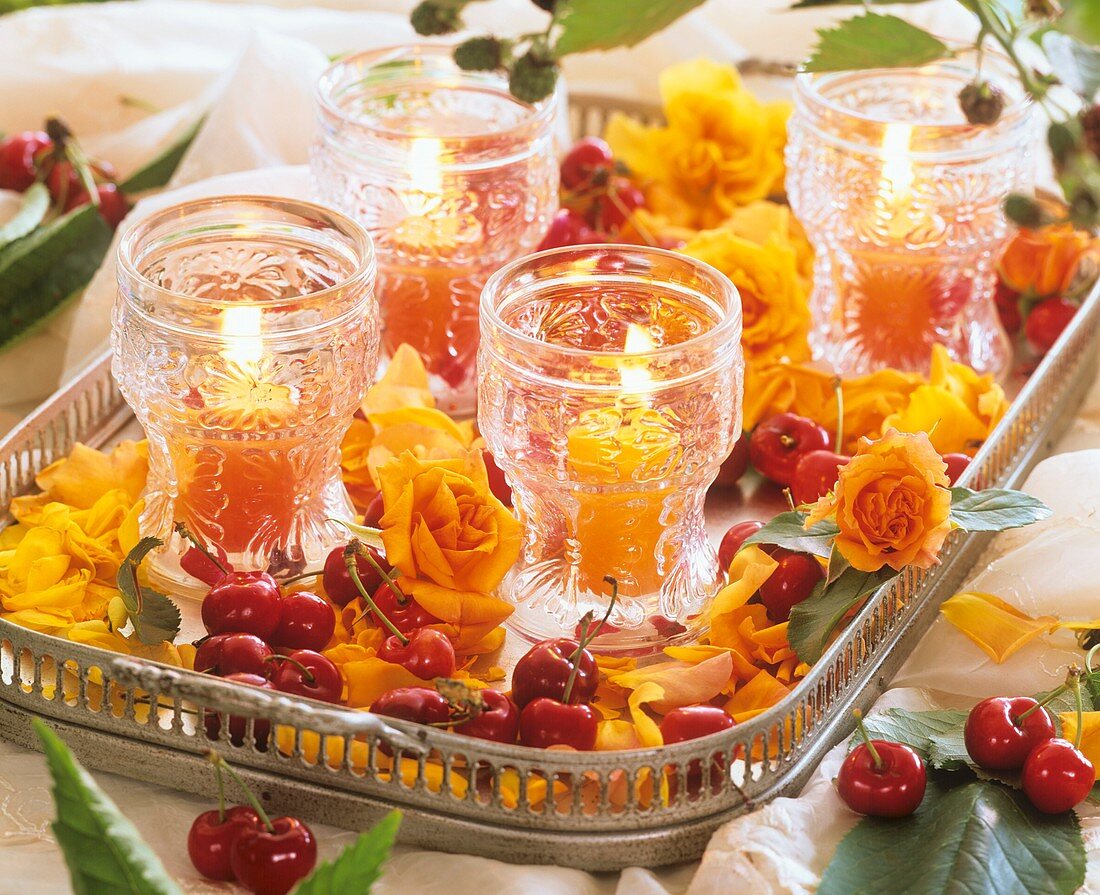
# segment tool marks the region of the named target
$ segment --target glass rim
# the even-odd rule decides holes
[[[897,123],[911,125],[915,130],[924,129],[935,130],[943,134],[943,139],[970,134],[980,128],[995,137],[991,145],[996,146],[1014,127],[1027,120],[1035,104],[1025,92],[1015,95],[1013,91],[1005,89],[1006,77],[1004,72],[988,64],[991,59],[1003,67],[1008,58],[987,50],[983,75],[1004,93],[1008,100],[998,120],[993,125],[976,125],[965,121],[908,120],[862,111],[826,95],[823,89],[839,81],[878,78],[887,75],[915,76],[940,70],[953,74],[966,75],[966,83],[972,82],[976,66],[955,58],[944,59],[919,66],[823,72],[800,71],[795,76],[795,105],[810,104],[849,121],[885,127]],[[831,139],[872,152],[876,147],[846,138],[839,132],[841,128],[818,129]],[[973,153],[985,151],[987,147],[962,149],[914,150],[911,154],[916,158],[922,154],[935,157],[955,151]]]
[[[255,194],[228,194],[187,200],[161,208],[127,226],[120,239],[116,255],[120,275],[167,299],[209,308],[226,308],[247,305],[264,309],[272,309],[295,302],[323,303],[329,298],[361,286],[368,287],[375,275],[377,261],[374,244],[367,230],[356,221],[340,212],[313,202],[285,197]],[[137,268],[137,248],[143,239],[165,224],[177,223],[177,232],[186,228],[188,219],[194,215],[221,207],[227,208],[250,207],[283,211],[324,221],[332,231],[350,240],[351,246],[357,257],[354,271],[348,276],[321,290],[293,295],[246,301],[229,301],[190,294],[156,284]],[[227,215],[224,224],[208,223],[198,229],[212,234],[228,232],[251,223],[259,226],[276,221],[259,218],[251,221],[239,220]],[[369,289],[364,288],[364,301],[369,300]]]
[[[379,65],[403,60],[414,61],[422,57],[439,58],[451,63],[455,68],[446,74],[473,85],[486,84],[492,78],[507,87],[507,81],[495,72],[463,70],[453,63],[451,55],[455,45],[454,41],[423,41],[395,45],[359,52],[337,60],[327,67],[315,83],[314,94],[319,109],[326,114],[359,129],[390,139],[412,139],[426,137],[443,141],[465,142],[491,138],[506,138],[519,136],[536,125],[551,125],[562,91],[562,78],[558,77],[551,95],[533,104],[525,102],[507,94],[515,103],[529,112],[523,119],[510,127],[470,131],[458,134],[444,133],[419,134],[414,132],[386,127],[365,118],[352,115],[335,101],[333,94],[337,84],[337,75],[344,70],[351,70],[358,66],[364,71]],[[442,76],[426,71],[422,79],[426,82],[437,80]]]
[[[593,243],[548,249],[522,256],[501,267],[490,276],[482,289],[479,308],[482,321],[490,323],[497,331],[508,338],[539,352],[549,352],[559,356],[599,360],[611,360],[627,357],[657,360],[702,347],[737,331],[736,345],[740,346],[740,331],[742,320],[742,309],[739,290],[729,277],[710,264],[685,254],[657,247],[609,243]],[[579,252],[592,254],[598,251],[605,254],[636,254],[668,259],[694,271],[730,297],[724,314],[712,328],[677,343],[657,347],[641,352],[629,352],[613,350],[592,350],[547,342],[526,334],[505,322],[500,314],[500,300],[506,282],[523,268],[555,257]],[[595,278],[616,279],[618,271],[590,274]],[[484,345],[486,336],[483,330],[482,339]]]

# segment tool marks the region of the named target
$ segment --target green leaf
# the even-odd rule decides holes
[[[1063,14],[1056,22],[1056,29],[1089,44],[1100,44],[1100,5],[1093,0],[1062,0]]]
[[[930,780],[923,804],[913,816],[899,821],[865,817],[841,841],[823,876],[816,895],[962,895],[966,893],[996,895],[1070,895],[1084,882],[1085,850],[1079,822],[1075,814],[1044,815],[1034,810],[1024,794],[993,782],[979,781],[953,787],[934,776]]]
[[[706,0],[633,0],[629,2],[601,0],[558,0],[554,12],[554,19],[551,32],[553,52],[556,58],[583,52],[633,46],[655,33],[660,31],[691,10],[701,5]]]
[[[814,72],[843,71],[880,68],[913,67],[931,63],[948,55],[948,47],[931,34],[897,16],[866,13],[846,20],[831,28],[818,29],[818,44],[804,66],[804,70]]]
[[[144,644],[151,645],[173,640],[181,627],[181,613],[168,596],[154,589],[141,585],[138,576],[138,568],[146,556],[154,549],[162,545],[164,541],[154,537],[147,537],[140,540],[123,561],[119,569],[116,582],[136,637]]]
[[[1100,87],[1100,48],[1086,44],[1070,36],[1050,30],[1042,38],[1041,45],[1049,60],[1053,71],[1064,85],[1088,101]]]
[[[806,514],[796,511],[789,511],[777,515],[760,530],[745,540],[744,545],[755,544],[777,545],[794,551],[811,553],[822,558],[828,558],[832,550],[834,540],[839,531],[835,523],[824,520],[807,529],[804,526]]]
[[[97,2],[105,2],[105,0],[0,0],[0,15],[41,6],[49,6],[72,5],[76,3]]]
[[[120,187],[125,193],[136,193],[165,186],[169,182],[184,154],[191,144],[205,120],[205,116],[197,121],[176,140],[159,154],[131,175]]]
[[[44,750],[53,785],[53,793],[57,814],[52,829],[69,869],[74,895],[183,895],[182,891],[169,875],[152,849],[144,842],[136,829],[73,756],[62,740],[41,719],[34,719],[33,724]]]
[[[810,596],[792,608],[788,630],[788,639],[800,661],[813,664],[820,658],[831,636],[849,610],[898,574],[889,568],[869,573],[848,567],[833,584],[826,585],[824,580],[820,581]]]
[[[0,248],[30,233],[43,222],[49,210],[50,196],[48,189],[44,183],[34,183],[24,192],[20,207],[13,217],[0,227]]]
[[[1053,513],[1043,502],[1020,491],[997,489],[988,489],[978,492],[962,487],[951,488],[952,500],[950,517],[952,524],[968,532],[985,531],[1001,531],[1025,526],[1050,517]]]
[[[927,2],[927,0],[798,0],[789,8],[793,10],[808,8],[834,6],[879,5],[913,4]]]
[[[383,864],[388,858],[396,838],[401,821],[401,812],[392,811],[369,831],[361,835],[332,862],[321,864],[293,890],[293,895],[363,895],[369,892],[380,875]]]
[[[54,220],[0,249],[0,348],[55,311],[61,303],[85,286],[101,263],[111,242],[112,233],[94,206],[88,205]]]
[[[935,738],[951,734],[957,730],[961,731],[968,713],[961,710],[951,710],[910,711],[896,708],[865,717],[864,724],[871,737],[889,740],[908,745],[927,756]],[[849,743],[851,748],[863,741],[857,732]]]

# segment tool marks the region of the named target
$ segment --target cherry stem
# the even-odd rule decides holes
[[[399,601],[403,605],[408,602],[408,598],[403,592],[399,586],[395,578],[390,575],[374,558],[369,549],[356,540],[355,542],[357,555],[362,556],[374,570],[392,590]]]
[[[219,824],[225,823],[225,795],[224,778],[221,766],[218,762],[214,764],[218,789],[219,819]]]
[[[1074,690],[1076,713],[1076,727],[1073,745],[1075,749],[1079,749],[1081,744],[1083,732],[1083,702],[1081,688],[1081,670],[1075,667],[1070,672],[1072,679],[1072,685]]]
[[[207,547],[181,522],[175,522],[174,527],[175,532],[190,542],[195,549],[196,549],[216,566],[223,574],[228,575],[230,571],[217,556]]]
[[[1013,719],[1014,724],[1018,726],[1028,717],[1060,696],[1073,685],[1068,681],[1059,686],[1046,695],[1043,699],[1038,701],[1035,706],[1029,708]]]
[[[861,711],[855,710],[853,714],[856,720],[858,730],[873,760],[876,771],[882,771],[884,765],[881,757],[870,738],[863,722],[863,716]]]
[[[577,648],[570,658],[571,669],[563,693],[563,703],[568,704],[577,675],[582,654],[588,645],[598,636],[600,631],[608,621],[616,604],[618,596],[618,588],[617,579],[611,576],[605,576],[603,580],[612,586],[612,594],[607,608],[604,615],[599,624],[592,628],[593,614],[590,610],[580,622],[583,625]]]
[[[269,833],[274,833],[275,829],[267,813],[250,788],[231,766],[214,750],[210,750],[207,754],[208,759],[218,768],[222,768],[238,785],[244,793],[248,801],[258,815]]]
[[[796,506],[791,489],[788,487],[783,489],[783,493],[788,503],[789,507],[791,511],[796,511]]]
[[[841,377],[837,376],[833,381],[835,397],[836,397],[838,419],[837,421],[834,450],[838,454],[842,453],[844,430],[844,408],[843,387]]]
[[[345,562],[349,576],[359,591],[362,598],[369,608],[368,611],[373,611],[394,636],[398,637],[403,646],[407,646],[410,641],[380,609],[368,593],[359,576],[356,561],[356,553],[353,546],[359,542],[352,542],[345,550]],[[361,619],[366,613],[362,614],[355,621]],[[394,584],[390,583],[391,589]]]
[[[1090,649],[1086,656],[1085,660],[1086,670],[1088,674],[1093,674],[1092,661],[1094,656],[1100,649],[1100,644],[1097,644]]]
[[[316,682],[315,676],[309,668],[302,663],[289,656],[278,654],[267,656],[262,660],[266,662],[281,661],[289,662],[293,665],[301,672],[306,682],[312,685]]]
[[[320,577],[323,575],[323,570],[312,571],[304,572],[298,575],[283,580],[279,583],[284,587],[304,579]]]

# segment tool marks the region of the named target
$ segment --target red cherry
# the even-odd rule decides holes
[[[410,635],[417,630],[436,624],[440,624],[442,620],[426,610],[413,598],[406,594],[403,599],[387,584],[383,583],[374,593],[372,598],[379,611],[383,615],[403,634]],[[385,628],[381,616],[372,609],[370,615],[374,625]]]
[[[1022,322],[1019,304],[1019,293],[1011,289],[1003,282],[998,280],[994,295],[994,299],[997,313],[1003,327],[1009,335],[1016,335],[1019,331]]]
[[[332,703],[340,702],[343,689],[343,680],[341,672],[333,662],[323,655],[311,650],[297,650],[286,656],[273,656],[269,663],[277,666],[271,677],[272,686],[282,692]]]
[[[749,450],[751,462],[760,473],[782,485],[791,485],[798,461],[812,451],[829,449],[830,436],[824,428],[813,421],[791,413],[784,413],[772,417],[756,427],[750,438]]]
[[[730,454],[722,464],[714,483],[714,487],[731,487],[739,481],[747,470],[749,463],[749,435],[743,432],[734,445]]]
[[[344,554],[345,548],[341,546],[333,549],[326,558],[322,579],[325,593],[335,605],[344,606],[360,597],[360,593],[348,572]],[[357,554],[356,559],[356,570],[361,582],[368,593],[372,593],[382,584],[382,578],[365,557]],[[389,567],[383,556],[375,548],[368,547],[367,549],[379,566],[388,571]]]
[[[840,797],[852,810],[865,815],[892,818],[904,817],[913,813],[922,801],[926,786],[926,770],[920,755],[909,746],[882,740],[870,740],[874,753],[866,742],[859,745],[848,754],[837,777],[837,786]]]
[[[578,641],[567,638],[556,638],[542,641],[533,646],[516,664],[512,677],[512,698],[521,709],[539,696],[561,701],[572,670],[572,658],[578,648]],[[589,650],[581,650],[576,674],[570,696],[570,703],[586,703],[594,699],[599,677],[596,661]]]
[[[500,691],[489,689],[480,690],[482,705],[481,711],[471,719],[454,726],[454,732],[464,735],[508,744],[515,743],[518,735],[520,719],[519,709],[509,697]]]
[[[1035,808],[1044,813],[1055,814],[1067,811],[1079,804],[1089,795],[1096,780],[1094,764],[1070,742],[1060,738],[1053,738],[1037,746],[1026,758],[1022,773],[1022,789]]]
[[[600,179],[608,175],[613,165],[613,156],[609,145],[603,140],[597,137],[586,137],[578,142],[570,149],[561,162],[561,183],[564,188],[573,190],[592,185]]]
[[[282,602],[278,585],[274,578],[265,572],[254,571],[250,572],[232,572],[225,576],[209,590],[202,602],[201,615],[206,630],[212,634],[238,632],[254,634],[264,640],[268,640],[279,625],[281,616]]]
[[[364,512],[363,524],[368,527],[378,528],[382,517],[385,511],[383,496],[381,492],[377,492],[373,497]]]
[[[221,634],[217,635],[210,635],[195,643],[196,647],[194,662],[194,669],[201,673],[209,673],[218,674],[221,655],[221,645],[230,634]]]
[[[180,560],[180,566],[184,572],[210,586],[216,584],[225,577],[225,572],[204,553],[192,545],[185,552]],[[232,567],[228,562],[227,553],[219,546],[214,546],[213,550],[219,561],[232,572]]]
[[[947,467],[947,475],[950,483],[954,485],[962,474],[968,467],[973,459],[964,453],[948,453],[941,456]]]
[[[483,449],[482,453],[484,458],[490,490],[503,505],[512,508],[512,490],[508,484],[503,472],[500,468],[492,454],[487,450]]]
[[[587,751],[594,748],[597,735],[597,717],[591,706],[585,703],[567,704],[551,698],[539,697],[527,704],[521,711],[519,735],[521,745],[542,748],[558,745],[567,745],[579,751]]]
[[[1071,321],[1078,307],[1060,296],[1053,296],[1042,301],[1031,309],[1024,324],[1024,332],[1029,346],[1036,354],[1044,355],[1048,352]]]
[[[719,546],[718,553],[720,570],[724,572],[728,569],[734,558],[748,538],[764,528],[764,523],[754,520],[749,520],[733,524],[723,536]]]
[[[226,635],[218,646],[217,674],[223,676],[242,673],[266,677],[268,673],[267,658],[275,654],[265,641],[251,634],[237,633]]]
[[[833,490],[837,484],[839,470],[849,462],[851,457],[827,449],[810,451],[798,460],[791,485],[793,500],[799,505],[813,503]]]
[[[444,633],[432,628],[422,628],[412,633],[407,644],[395,635],[388,637],[378,649],[377,656],[382,660],[400,665],[423,680],[432,680],[438,677],[449,677],[454,674],[456,667],[456,659],[453,646]]]
[[[97,184],[98,212],[103,219],[113,230],[117,228],[131,209],[127,199],[121,190],[114,183]],[[70,193],[63,210],[68,212],[89,203],[88,194],[81,182],[75,191]]]
[[[242,716],[230,715],[228,719],[229,740],[236,747],[244,743],[248,719]],[[275,689],[270,680],[258,675],[243,673],[225,675],[225,680],[269,690]],[[256,747],[259,751],[267,751],[270,734],[270,721],[262,718],[254,719],[253,736]],[[203,710],[203,721],[206,734],[209,739],[217,740],[221,729],[222,715],[208,710]]]
[[[86,201],[87,194],[83,187],[82,181],[77,171],[68,160],[55,160],[52,165],[46,178],[46,183],[52,199],[64,211],[68,211],[75,207],[69,203],[83,192]]]
[[[1056,732],[1050,713],[1043,707],[1030,712],[1038,703],[1030,697],[991,697],[978,702],[970,711],[964,729],[964,737],[968,755],[981,767],[992,770],[1014,770],[1022,767],[1028,755],[1040,744],[1054,738]]]
[[[622,177],[614,177],[609,185],[607,194],[596,198],[592,211],[594,223],[597,228],[610,231],[616,231],[624,225],[634,211],[645,206],[645,195],[629,179]]]
[[[38,161],[52,149],[54,144],[47,134],[43,132],[29,131],[9,136],[0,141],[0,189],[22,192],[28,189],[36,180],[38,171]]]
[[[606,237],[592,229],[579,213],[571,209],[562,209],[556,213],[543,239],[537,247],[538,251],[567,246],[606,242]]]
[[[732,728],[736,722],[723,708],[705,705],[697,705],[674,709],[664,716],[660,726],[663,742],[669,745],[705,736]],[[686,774],[687,791],[692,796],[700,791],[702,783],[702,763],[698,758],[688,763]],[[721,756],[715,756],[711,763],[711,788],[719,788],[726,761]]]
[[[206,811],[197,816],[192,824],[187,837],[188,854],[194,867],[205,877],[213,880],[230,881],[235,879],[230,863],[230,853],[233,844],[242,830],[259,828],[263,825],[257,813],[251,808],[236,806],[226,810],[223,819],[218,810]]]
[[[404,687],[385,692],[375,700],[369,708],[372,713],[422,724],[441,725],[446,724],[450,719],[450,708],[447,699],[435,690],[427,687]]]
[[[789,620],[791,608],[809,597],[817,584],[825,576],[820,563],[810,554],[793,552],[779,547],[771,554],[779,565],[760,587],[758,592],[770,618],[777,623]]]
[[[239,834],[230,851],[231,868],[238,882],[255,895],[286,895],[297,883],[311,872],[316,862],[317,846],[312,832],[306,824],[294,817],[279,817],[272,819],[270,831],[262,825],[258,828],[244,830]]]
[[[308,591],[287,593],[282,599],[282,610],[279,623],[271,637],[271,642],[284,649],[322,650],[329,642],[335,629],[335,612],[326,600]]]

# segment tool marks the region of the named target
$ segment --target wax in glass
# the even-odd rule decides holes
[[[913,69],[797,75],[794,111],[789,125],[787,189],[791,205],[816,249],[811,342],[815,355],[845,374],[868,373],[886,366],[927,373],[933,344],[943,344],[952,357],[982,372],[1004,373],[1012,353],[993,304],[994,256],[1008,229],[1000,207],[1008,193],[1030,189],[1034,174],[1034,133],[1029,106],[1016,85],[998,75],[999,68],[987,58],[982,74],[1004,90],[1009,102],[996,125],[969,125],[958,103],[959,90],[976,79],[975,69],[964,58]]]
[[[354,221],[310,203],[244,196],[198,200],[165,209],[131,226],[119,247],[119,291],[112,328],[115,377],[148,436],[150,466],[141,531],[168,540],[169,548],[154,557],[153,573],[180,588],[196,584],[179,569],[178,558],[187,545],[172,529],[180,521],[206,543],[221,546],[237,568],[288,568],[320,560],[342,533],[332,519],[353,518],[339,472],[339,444],[375,372],[378,338],[377,313],[373,295],[374,264],[369,235]]]
[[[319,133],[310,156],[315,188],[320,200],[359,220],[373,234],[378,254],[383,353],[388,357],[404,342],[421,353],[441,408],[459,416],[473,412],[476,394],[475,364],[478,338],[477,303],[485,280],[502,264],[531,250],[538,244],[557,206],[558,173],[554,147],[557,95],[532,107],[511,97],[505,76],[496,72],[467,72],[456,68],[448,46],[405,46],[366,53],[341,60],[323,75],[318,90]]]
[[[479,427],[508,479],[526,535],[521,557],[503,584],[503,594],[518,606],[509,624],[530,640],[572,632],[587,610],[603,615],[611,590],[607,575],[618,581],[620,601],[610,620],[615,629],[597,640],[601,651],[642,652],[698,633],[700,616],[718,583],[718,563],[704,530],[703,503],[707,489],[740,431],[742,373],[740,301],[730,281],[711,267],[673,252],[629,246],[589,246],[541,252],[508,265],[489,280],[482,297],[479,402]]]

